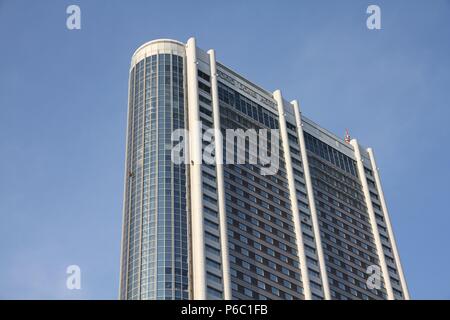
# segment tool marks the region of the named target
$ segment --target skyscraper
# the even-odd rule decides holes
[[[297,101],[287,102],[279,91],[268,92],[216,61],[214,50],[204,51],[197,47],[195,39],[191,38],[185,43],[165,39],[148,42],[137,49],[132,58],[130,73],[120,290],[120,299],[409,299],[408,292],[373,152],[364,148],[355,140],[345,141],[330,133],[302,115]],[[276,161],[276,170],[271,173],[262,171],[273,164],[259,159],[262,142],[271,150],[270,154]],[[174,162],[174,149],[178,143],[187,147],[180,152],[185,162]],[[245,163],[222,160],[231,152],[233,160],[244,155]],[[175,142],[173,133],[186,128],[187,134]],[[202,161],[207,150],[214,156],[212,162]],[[234,132],[231,142],[241,139],[241,143],[229,145],[228,131]],[[258,147],[252,150],[251,138],[258,138]],[[260,135],[269,131],[278,135]],[[210,129],[223,134],[212,135]]]

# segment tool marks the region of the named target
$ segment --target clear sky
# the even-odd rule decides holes
[[[50,1],[0,0],[0,298],[116,299],[118,290],[128,73],[131,54],[144,42],[158,38],[173,38],[184,42],[193,35],[202,49],[215,48],[219,60],[268,90],[281,89],[286,99],[299,99],[305,115],[336,134],[344,136],[346,127],[363,145],[374,147],[404,268],[412,297],[450,299],[450,209],[447,201],[450,195],[450,128],[450,0],[418,1],[214,1]],[[82,290],[68,291],[65,286],[66,266],[78,264],[82,272]],[[374,3],[381,7],[382,30],[372,31],[366,28],[366,7]],[[71,4],[80,5],[82,18],[81,30],[67,30],[66,25],[66,7]]]

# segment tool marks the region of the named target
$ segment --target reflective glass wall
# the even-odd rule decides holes
[[[171,136],[173,130],[185,127],[184,77],[183,58],[177,55],[167,54],[155,54],[139,61],[130,71],[130,87],[129,110],[124,213],[124,228],[122,254],[121,299],[188,299],[188,257],[186,189],[186,174],[184,165],[174,165],[171,160],[171,151],[172,147]]]

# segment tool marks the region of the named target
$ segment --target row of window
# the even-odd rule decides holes
[[[245,114],[252,119],[262,124],[267,128],[278,129],[278,122],[277,117],[272,113],[261,106],[252,100],[245,97],[238,92],[219,82],[218,85],[218,90],[219,100],[233,107],[237,110]]]
[[[353,175],[353,176],[357,176],[356,166],[356,162],[352,159],[325,143],[305,131],[304,133],[306,149],[314,153],[324,159],[332,163],[336,166],[345,171]]]

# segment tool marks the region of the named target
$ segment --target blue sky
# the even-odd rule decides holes
[[[183,41],[194,35],[202,49],[215,48],[219,60],[268,90],[281,89],[286,99],[299,99],[305,115],[342,137],[346,127],[363,145],[374,147],[404,268],[412,297],[422,299],[450,299],[450,231],[450,215],[448,203],[450,174],[449,128],[450,108],[450,1],[257,1],[34,1],[0,0],[0,298],[75,299],[116,299],[118,290],[128,72],[131,54],[144,42],[158,38],[171,38]],[[65,288],[66,266],[78,264],[82,271],[82,290],[69,291]],[[369,4],[379,4],[382,15],[382,30],[372,32],[366,28],[366,9]],[[77,3],[81,8],[82,30],[70,31],[66,28],[66,6]]]

